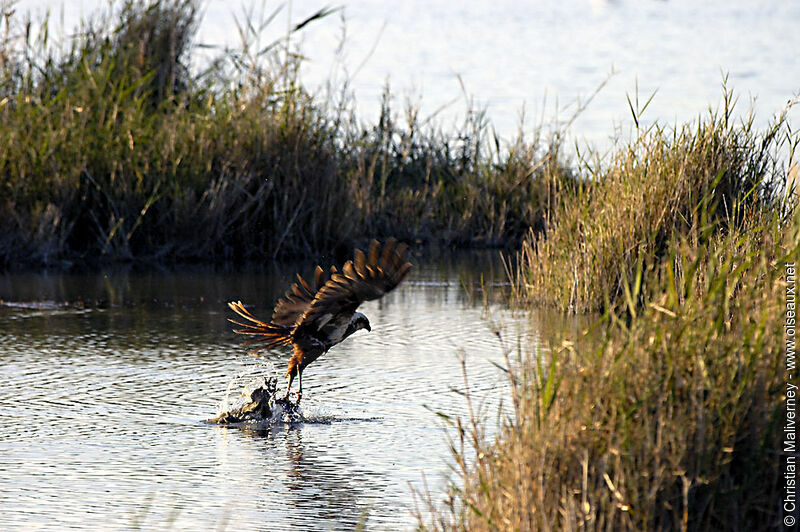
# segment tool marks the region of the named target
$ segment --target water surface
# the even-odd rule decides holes
[[[289,14],[295,23],[328,5],[342,6],[344,22],[337,16],[309,25],[296,42],[307,58],[301,78],[312,90],[322,90],[328,80],[349,80],[362,117],[376,123],[383,89],[388,80],[398,97],[394,107],[401,112],[405,96],[421,108],[419,117],[428,117],[450,103],[437,117],[447,129],[464,115],[465,94],[485,106],[501,137],[508,139],[516,133],[522,106],[526,108],[528,131],[542,118],[565,121],[574,113],[576,100],[585,101],[613,69],[617,73],[574,125],[571,133],[604,149],[612,136],[627,136],[633,123],[625,94],[634,99],[637,83],[642,105],[654,91],[659,91],[640,121],[647,124],[655,120],[681,123],[692,120],[721,101],[723,74],[729,74],[729,84],[743,97],[739,109],[743,114],[754,97],[761,125],[800,90],[800,62],[796,61],[800,43],[800,2],[781,0],[543,0],[528,3],[511,0],[453,2],[417,0],[399,2],[294,0],[286,3],[274,2],[209,0],[203,4],[205,15],[197,33],[200,43],[230,47],[239,43],[233,15],[242,19],[242,5],[258,16],[262,6],[266,15],[283,4],[283,10],[264,32],[263,44],[284,37]],[[106,5],[106,0],[25,0],[18,8],[39,13],[51,8],[56,27],[60,12],[70,31],[80,17]],[[795,121],[800,117],[800,106],[792,114]]]
[[[432,490],[441,492],[447,468],[447,442],[437,412],[465,414],[465,400],[451,389],[464,389],[459,354],[466,356],[472,391],[492,414],[508,389],[502,374],[491,362],[503,363],[503,351],[492,324],[501,321],[510,338],[520,334],[531,343],[538,342],[539,322],[502,311],[496,304],[485,311],[480,283],[502,291],[504,275],[495,252],[454,257],[413,259],[418,266],[403,285],[383,299],[361,307],[371,320],[372,332],[358,332],[305,371],[303,409],[310,422],[255,430],[210,425],[204,421],[215,415],[228,387],[235,396],[250,380],[284,371],[286,355],[248,356],[226,322],[228,299],[244,299],[256,314],[268,316],[275,297],[285,289],[295,265],[276,265],[252,272],[217,272],[206,270],[167,272],[110,271],[98,274],[7,274],[0,277],[0,403],[4,407],[0,430],[0,502],[4,528],[127,527],[195,527],[212,524],[238,530],[351,529],[362,519],[371,530],[414,527],[412,487],[421,488],[424,474]]]

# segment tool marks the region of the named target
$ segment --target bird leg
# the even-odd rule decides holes
[[[284,400],[287,401],[289,400],[289,396],[294,376],[294,372],[289,372],[288,377],[288,383],[286,395],[285,394]]]
[[[298,369],[298,387],[299,385],[297,402],[299,403],[302,397],[302,371]]]

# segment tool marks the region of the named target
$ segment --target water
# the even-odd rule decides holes
[[[540,120],[567,119],[574,113],[576,99],[586,100],[613,69],[617,73],[571,128],[574,136],[604,149],[616,135],[628,136],[632,122],[626,94],[634,100],[637,83],[642,105],[654,91],[659,91],[640,120],[645,124],[658,120],[668,123],[690,121],[720,102],[722,74],[729,73],[729,85],[741,94],[740,114],[747,111],[750,97],[755,98],[760,125],[800,91],[800,62],[796,61],[800,43],[800,2],[780,0],[641,1],[637,0],[567,0],[520,3],[512,0],[451,2],[415,0],[400,2],[349,1],[332,4],[317,0],[289,1],[264,34],[264,44],[283,37],[289,14],[296,23],[326,5],[343,6],[344,26],[338,15],[309,25],[297,42],[307,59],[301,79],[312,89],[322,88],[329,79],[349,79],[362,117],[374,122],[378,115],[381,93],[387,80],[399,96],[398,109],[407,95],[421,107],[420,117],[430,116],[443,106],[451,105],[436,117],[447,127],[465,112],[463,88],[480,104],[488,106],[488,114],[503,139],[516,134],[520,110],[526,106],[529,130]],[[258,14],[262,1],[236,3],[208,0],[197,38],[203,43],[220,46],[238,44],[233,15],[242,16],[242,5]],[[80,16],[107,4],[105,0],[24,0],[18,9],[41,13],[49,7],[57,20],[61,11],[66,28],[72,28]],[[269,15],[281,2],[267,2],[263,10]],[[800,105],[793,113],[795,123],[800,116]],[[342,49],[338,46],[344,32],[346,39]]]
[[[414,527],[412,487],[421,488],[424,475],[435,494],[443,494],[448,452],[443,425],[434,411],[464,415],[465,402],[453,389],[464,389],[458,353],[465,354],[473,394],[483,402],[492,422],[508,386],[493,362],[503,363],[502,349],[491,325],[500,320],[509,338],[522,335],[530,346],[539,342],[540,322],[506,313],[495,304],[485,311],[480,285],[503,291],[503,271],[494,251],[439,259],[414,257],[417,267],[396,292],[361,307],[371,320],[372,332],[359,332],[309,367],[304,374],[303,411],[309,422],[261,430],[209,425],[229,387],[235,396],[249,380],[284,371],[286,356],[250,357],[226,323],[228,299],[244,299],[257,314],[268,316],[272,303],[291,279],[296,265],[271,265],[263,271],[239,272],[188,271],[172,272],[113,271],[97,274],[7,274],[0,276],[0,402],[3,406],[0,428],[0,509],[4,529],[87,527],[199,528],[212,525],[238,530],[337,530],[354,528],[361,519],[375,531]]]

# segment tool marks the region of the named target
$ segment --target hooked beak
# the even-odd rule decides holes
[[[368,332],[371,332],[371,327],[368,323],[365,327]]]

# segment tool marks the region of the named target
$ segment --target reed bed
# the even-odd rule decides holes
[[[469,109],[462,130],[447,134],[423,121],[413,107],[398,115],[388,91],[377,124],[360,123],[343,86],[341,98],[322,99],[308,92],[297,77],[302,59],[287,43],[258,44],[259,30],[270,18],[242,23],[242,47],[223,51],[199,73],[193,56],[199,4],[192,0],[124,1],[80,26],[66,42],[53,42],[47,26],[19,19],[12,3],[4,2],[0,70],[0,267],[127,261],[251,261],[349,248],[359,240],[390,235],[447,245],[523,245],[512,270],[516,302],[523,307],[546,304],[567,312],[601,311],[602,317],[587,334],[554,342],[547,352],[508,348],[508,368],[514,410],[496,439],[485,438],[484,421],[475,410],[468,420],[453,420],[454,482],[445,504],[428,495],[433,518],[420,520],[421,526],[442,529],[756,529],[776,522],[782,406],[781,264],[797,260],[800,219],[782,153],[793,157],[798,139],[782,116],[765,130],[755,130],[753,120],[733,121],[734,98],[726,90],[720,110],[681,128],[649,127],[602,164],[587,156],[570,169],[559,135],[536,134],[501,144],[478,109]],[[295,32],[331,13],[322,9],[294,27]]]
[[[465,376],[470,417],[452,421],[453,476],[447,498],[422,493],[430,518],[420,514],[420,528],[444,530],[759,530],[782,527],[778,502],[785,482],[780,471],[786,384],[784,351],[785,265],[800,259],[800,220],[790,166],[780,163],[780,155],[793,160],[797,137],[780,116],[775,124],[756,134],[750,120],[731,125],[727,95],[723,113],[671,133],[656,126],[619,151],[606,170],[594,171],[571,201],[564,200],[544,235],[530,238],[519,255],[516,302],[526,308],[546,302],[566,312],[603,309],[594,326],[580,335],[551,342],[548,351],[507,345],[507,367],[514,410],[493,439],[486,437],[486,421],[473,406]]]
[[[685,235],[697,247],[705,246],[716,233],[735,230],[757,218],[772,215],[786,188],[786,154],[796,152],[797,140],[786,122],[786,110],[764,130],[755,130],[753,114],[736,121],[733,116],[736,100],[731,91],[725,89],[721,108],[692,124],[670,129],[657,124],[639,132],[634,140],[614,152],[608,164],[595,163],[589,156],[582,166],[581,186],[572,188],[575,193],[561,199],[552,213],[547,232],[532,233],[524,242],[516,270],[516,297],[529,304],[551,306],[571,312],[601,311],[608,306],[626,303],[625,285],[635,278],[637,270],[657,267],[667,254],[671,240],[677,235]]]
[[[480,109],[468,109],[462,129],[447,134],[419,117],[416,108],[397,113],[388,92],[377,124],[360,123],[344,83],[337,97],[313,96],[297,78],[302,56],[292,49],[290,35],[264,47],[259,32],[271,19],[251,14],[241,25],[242,46],[220,52],[200,69],[194,38],[199,8],[196,0],[155,0],[148,2],[117,2],[110,10],[84,22],[66,41],[56,42],[50,35],[48,21],[37,25],[19,18],[12,3],[3,3],[4,34],[0,51],[0,238],[0,266],[92,264],[101,261],[177,262],[182,261],[238,262],[315,254],[351,246],[361,240],[389,235],[446,245],[516,245],[531,226],[543,227],[543,197],[572,176],[561,161],[560,143],[543,136],[519,137],[504,146],[492,133]],[[331,14],[325,8],[294,26],[294,32]]]

